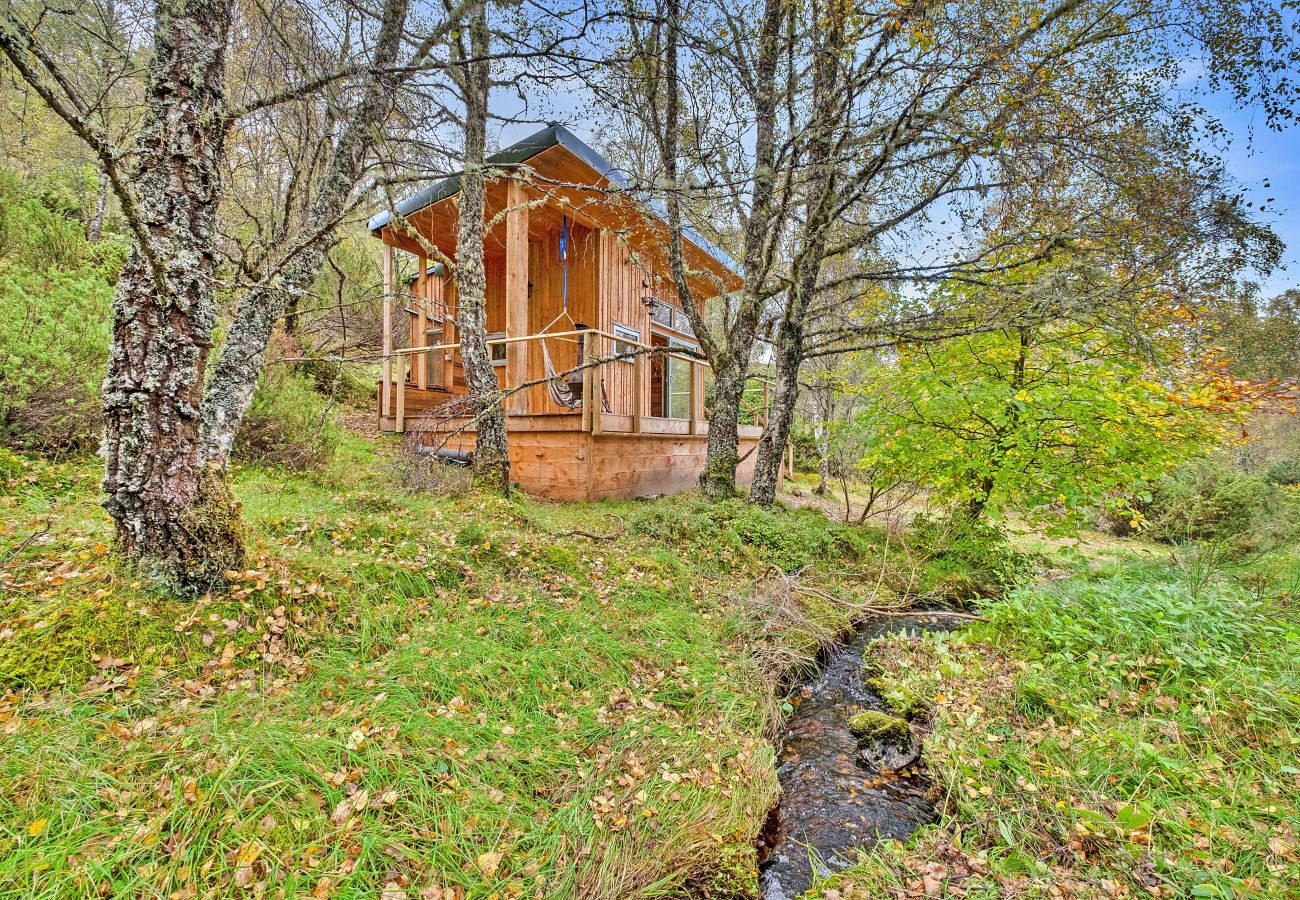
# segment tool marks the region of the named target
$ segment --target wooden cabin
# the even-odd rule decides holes
[[[643,348],[694,348],[698,346],[667,270],[665,224],[628,194],[626,178],[566,128],[553,124],[489,158],[499,173],[487,186],[485,256],[489,350],[503,389],[538,382],[506,397],[505,411],[513,478],[529,492],[564,500],[661,495],[696,486],[705,458],[707,364],[667,349],[648,355]],[[378,393],[379,426],[383,431],[418,432],[418,441],[443,455],[463,459],[473,452],[474,434],[456,330],[456,284],[436,258],[455,259],[460,178],[453,176],[398,204],[395,212],[372,217],[368,227],[385,247],[384,370]],[[684,248],[692,289],[700,304],[743,284],[732,261],[702,238],[691,232]],[[739,482],[748,483],[765,416],[767,385],[755,384],[752,421],[741,426]]]

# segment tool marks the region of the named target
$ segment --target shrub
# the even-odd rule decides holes
[[[340,429],[331,419],[328,400],[316,392],[309,377],[282,367],[272,367],[263,374],[251,405],[239,428],[234,449],[235,455],[242,460],[274,464],[301,471],[322,468],[332,458],[341,440]]]
[[[45,192],[7,172],[0,171],[0,332],[0,443],[17,448],[50,451],[93,445],[102,419],[99,393],[108,353],[113,286],[127,249],[121,241],[110,239],[95,245],[86,243],[76,207],[58,193]]]
[[[920,587],[923,593],[959,600],[971,597],[999,597],[1022,582],[1032,571],[1032,559],[1013,548],[1007,537],[998,527],[983,521],[973,521],[963,517],[932,518],[922,515],[915,518],[912,525],[912,541],[925,564]]]
[[[1173,542],[1189,540],[1214,540],[1240,537],[1263,525],[1276,504],[1276,489],[1262,477],[1244,474],[1217,460],[1207,459],[1184,466],[1158,482],[1145,509],[1148,533],[1158,540]]]
[[[345,403],[364,406],[375,403],[376,387],[372,371],[367,367],[312,357],[299,364],[299,371],[310,377],[319,393]]]
[[[1295,486],[1300,485],[1300,458],[1291,458],[1278,461],[1269,467],[1264,476],[1265,480],[1271,484],[1285,486]]]
[[[711,503],[696,495],[685,495],[653,506],[629,519],[629,530],[680,543],[688,541],[706,544],[716,544],[719,534],[734,546],[746,548],[760,558],[789,573],[831,556],[859,557],[867,551],[870,541],[863,530],[830,522],[820,510],[769,508],[749,504],[739,498]]]

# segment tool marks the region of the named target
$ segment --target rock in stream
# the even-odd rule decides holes
[[[940,614],[921,614],[872,620],[859,631],[852,642],[832,654],[822,674],[804,692],[805,697],[788,719],[780,750],[779,775],[783,793],[760,839],[760,893],[764,900],[790,900],[809,888],[815,879],[852,864],[856,849],[869,847],[882,839],[903,839],[932,818],[933,810],[926,798],[930,782],[918,768],[920,749],[910,729],[889,714],[889,705],[865,684],[862,662],[866,646],[877,636],[900,631],[940,630],[954,625]]]

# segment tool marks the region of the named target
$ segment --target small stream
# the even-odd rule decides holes
[[[862,661],[867,645],[878,636],[901,631],[942,630],[956,625],[940,613],[919,613],[911,616],[871,619],[848,645],[832,652],[820,677],[802,690],[803,698],[789,718],[781,745],[778,772],[782,790],[779,805],[773,809],[760,838],[760,896],[765,900],[791,900],[810,887],[815,874],[822,877],[853,863],[856,848],[873,846],[879,839],[903,839],[934,816],[928,797],[929,781],[918,763],[894,774],[867,769],[857,760],[858,740],[849,729],[848,719],[865,710],[891,712],[886,702],[865,685]]]

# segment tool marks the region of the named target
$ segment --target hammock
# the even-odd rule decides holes
[[[573,383],[560,376],[554,366],[547,347],[545,339],[538,341],[541,345],[547,387],[550,398],[558,405],[571,409],[579,409],[582,405],[582,388],[581,383]]]
[[[582,408],[582,381],[570,381],[560,375],[555,367],[549,352],[546,340],[542,337],[539,341],[542,351],[545,377],[549,396],[556,404],[571,410]],[[555,318],[540,331],[538,335],[544,335],[557,323],[562,319],[568,319],[571,326],[576,329],[577,325],[568,312],[567,244],[568,235],[567,216],[564,216],[559,244],[559,255],[562,262],[563,277],[562,310]],[[597,381],[597,389],[603,394],[603,384]]]

